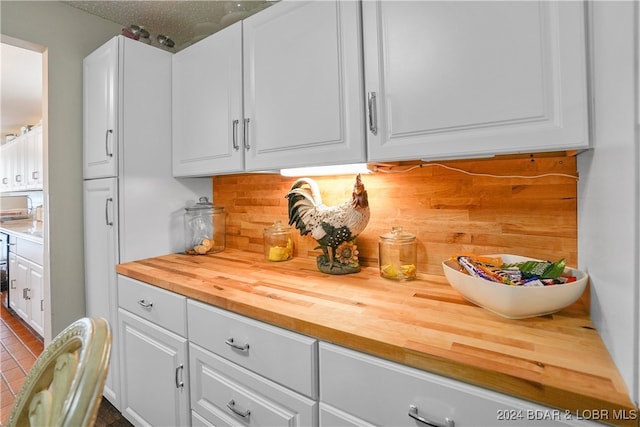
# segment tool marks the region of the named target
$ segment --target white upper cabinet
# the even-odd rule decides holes
[[[172,120],[173,172],[174,176],[192,176],[239,172],[244,171],[244,153],[241,129],[243,119],[242,98],[242,23],[239,22],[175,54],[172,59],[173,78]]]
[[[368,153],[370,161],[480,156],[504,153],[528,152],[588,148],[588,138],[585,23],[583,2],[536,2],[364,1],[363,6],[365,85],[368,100],[367,125]]]
[[[0,191],[11,191],[42,190],[43,182],[43,135],[41,126],[36,126],[29,131],[6,143],[0,147]]]
[[[28,137],[26,141],[25,170],[25,175],[26,185],[28,189],[33,189],[37,190],[42,189],[43,183],[43,141],[42,126],[34,127],[28,134]]]
[[[173,164],[175,176],[193,176],[252,171],[275,170],[286,167],[357,162],[366,160],[362,79],[361,3],[354,1],[282,1],[179,52],[173,57]]]
[[[364,111],[362,85],[360,3],[355,1],[316,1],[312,2],[284,1],[244,20],[243,48],[244,68],[244,98],[246,139],[249,145],[245,160],[246,170],[277,169],[295,166],[322,165],[365,161]]]
[[[85,179],[117,176],[117,157],[118,151],[117,140],[117,117],[116,108],[118,80],[118,39],[114,38],[85,58],[83,64],[84,71],[83,96],[84,125],[83,130],[83,175]]]

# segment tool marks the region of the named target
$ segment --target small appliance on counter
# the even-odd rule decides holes
[[[29,210],[29,205],[30,201],[28,196],[0,196],[0,222],[20,220],[30,219]]]
[[[185,208],[184,220],[185,228],[185,253],[192,255],[203,255],[223,251],[226,244],[226,214],[223,207],[215,206],[209,202],[208,197],[199,197],[199,201],[192,206]]]

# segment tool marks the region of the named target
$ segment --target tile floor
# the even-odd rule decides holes
[[[6,309],[4,303],[5,294],[2,292],[0,302],[0,381],[0,424],[6,425],[16,395],[19,391],[27,374],[44,348],[42,340],[33,333],[19,320]]]
[[[0,426],[6,425],[16,396],[24,381],[27,373],[34,364],[36,359],[44,349],[42,339],[9,311],[5,305],[6,293],[0,293],[0,384],[1,388],[0,403]],[[94,427],[133,427],[107,400],[103,399]]]

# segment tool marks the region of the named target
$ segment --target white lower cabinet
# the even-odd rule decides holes
[[[121,411],[129,421],[138,426],[190,426],[188,344],[184,334],[186,323],[186,298],[181,296],[119,275],[118,280],[120,352],[121,351]]]
[[[191,406],[194,413],[193,424],[216,425],[279,426],[318,426],[317,379],[317,340],[194,301],[189,300],[187,304],[190,348],[191,388]]]
[[[320,381],[320,426],[414,426],[427,425],[447,427],[479,426],[509,426],[542,425],[546,426],[587,425],[596,426],[596,423],[568,419],[567,411],[549,408],[457,381],[326,343],[319,344]]]
[[[44,300],[43,257],[43,244],[37,243],[15,237],[8,256],[9,268],[9,306],[40,335],[44,337]]]
[[[133,424],[143,426],[324,426],[328,427],[413,426],[457,427],[508,426],[597,426],[595,422],[570,417],[568,411],[547,407],[331,344],[190,299],[124,276],[118,276],[119,321],[122,395],[122,412]]]
[[[194,344],[190,344],[191,406],[196,419],[203,418],[205,425],[224,426],[234,426],[240,423],[252,426],[308,426],[317,425],[317,402],[239,366]]]

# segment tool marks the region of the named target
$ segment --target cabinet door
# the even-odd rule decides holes
[[[175,54],[172,59],[173,82],[172,117],[173,172],[174,176],[193,176],[244,171],[244,151],[242,144],[242,21],[222,30]]]
[[[155,425],[188,426],[190,421],[187,340],[156,325],[131,314],[125,310],[119,309],[119,328],[121,347],[122,375],[122,413],[132,422],[137,425]]]
[[[27,307],[29,325],[40,335],[44,337],[44,292],[43,267],[37,264],[29,262],[28,278]]]
[[[85,287],[86,315],[92,317],[102,317],[108,320],[114,330],[117,323],[117,290],[115,266],[118,262],[118,240],[117,229],[118,225],[117,182],[116,178],[84,181],[84,221]],[[118,394],[118,340],[114,339],[112,345],[112,356],[110,360],[110,366],[103,394],[118,408]]]
[[[226,359],[207,351],[196,345],[190,343],[189,354],[190,359],[191,403],[192,409],[216,426],[228,425],[232,426],[246,423],[252,426],[310,426],[317,425],[317,402],[294,392],[255,373],[245,369]]]
[[[29,261],[17,255],[16,259],[15,270],[11,273],[13,278],[16,280],[15,284],[17,291],[16,305],[14,309],[16,312],[23,320],[28,321],[29,317],[28,306],[28,294],[29,290],[28,286],[29,276]]]
[[[25,162],[26,145],[27,135],[22,135],[12,142],[9,149],[9,160],[11,173],[10,178],[10,187],[9,189],[13,191],[26,189]]]
[[[29,132],[27,141],[26,150],[25,175],[27,189],[42,189],[43,181],[43,142],[42,127],[36,127]]]
[[[17,256],[14,252],[9,252],[8,256],[9,278],[9,307],[15,311],[16,311],[19,303],[19,298],[22,298],[21,291],[18,287],[19,283],[18,284]]]
[[[10,148],[10,142],[0,146],[0,191],[8,191],[10,188],[10,178],[11,174],[9,157],[11,152]]]
[[[117,176],[117,167],[118,142],[116,115],[118,79],[118,39],[114,38],[93,52],[84,59],[83,64],[83,172],[84,179]]]
[[[245,168],[250,171],[302,166],[360,162],[366,160],[364,136],[364,108],[362,86],[360,5],[357,1],[285,2],[274,5],[246,19],[243,23],[244,33],[243,44],[245,129],[249,133],[244,135],[248,144],[248,151],[245,155]]]
[[[494,154],[588,148],[587,116],[585,20],[583,3],[535,1],[522,2],[368,1],[363,3],[365,70],[365,88],[369,101],[367,136],[370,161],[481,156]]]
[[[44,283],[42,266],[29,262],[28,281],[29,290],[26,295],[27,297],[27,307],[29,324],[40,336],[44,336]]]
[[[530,426],[542,421],[545,426],[587,426],[596,424],[570,419],[566,411],[542,406],[482,388],[329,344],[320,343],[320,395],[322,400],[321,425],[334,427],[355,425],[410,426],[422,425],[418,419],[431,420],[432,425],[452,427],[509,425],[514,426]],[[358,418],[366,421],[359,423]]]

